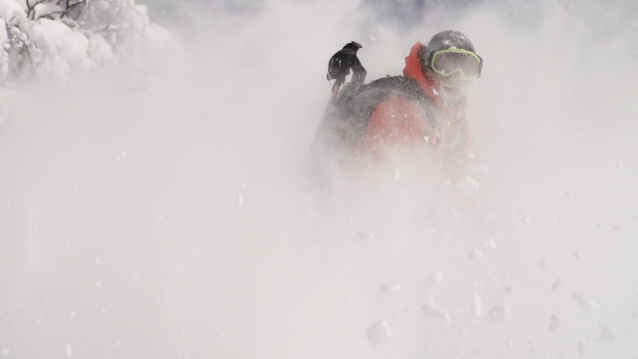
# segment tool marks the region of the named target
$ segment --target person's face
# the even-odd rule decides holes
[[[439,94],[445,106],[455,106],[460,104],[466,97],[473,83],[473,79],[463,79],[460,73],[457,72],[448,77],[441,76],[427,67],[427,72],[436,84],[438,89]]]

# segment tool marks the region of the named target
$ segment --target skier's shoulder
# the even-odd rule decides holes
[[[392,97],[402,97],[411,100],[421,101],[422,100],[427,100],[427,96],[417,81],[409,77],[398,75],[400,76],[389,76],[390,75],[377,79],[363,86],[360,92],[361,94],[365,94],[367,92],[383,92]]]
[[[410,85],[417,82],[410,78],[402,75],[396,75],[394,76],[389,75],[380,78],[370,82],[363,87],[366,88],[374,88],[395,89],[399,90]]]

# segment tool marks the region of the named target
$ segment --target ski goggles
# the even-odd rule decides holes
[[[431,60],[429,61],[430,67],[434,72],[444,77],[449,77],[458,72],[463,79],[474,79],[480,77],[482,68],[482,58],[470,51],[462,49],[451,48],[434,52],[431,56]]]

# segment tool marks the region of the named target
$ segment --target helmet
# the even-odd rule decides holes
[[[469,39],[465,35],[460,32],[456,31],[441,31],[432,37],[432,38],[427,45],[425,53],[426,58],[431,54],[437,51],[453,48],[461,49],[466,50],[471,52],[475,52],[474,47]]]
[[[449,76],[451,73],[446,74],[437,70],[434,65],[435,56],[449,50],[452,52],[468,54],[477,60],[479,64],[473,63],[477,66],[472,77],[480,77],[482,66],[482,60],[475,52],[474,46],[466,36],[460,32],[456,31],[441,31],[432,37],[427,46],[423,54],[422,62],[426,68],[427,67],[444,76]]]

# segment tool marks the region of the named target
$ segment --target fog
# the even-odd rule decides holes
[[[374,2],[272,0],[215,7],[211,15],[185,5],[167,27],[181,43],[183,54],[167,53],[142,80],[132,81],[127,72],[83,77],[63,84],[44,81],[2,93],[4,119],[0,129],[0,352],[6,358],[549,358],[638,358],[638,167],[638,104],[634,99],[638,86],[635,5],[624,2],[457,2],[452,6],[429,4],[423,18],[411,16],[408,23],[385,19]],[[304,159],[331,92],[325,77],[329,57],[351,39],[363,44],[358,56],[368,71],[368,81],[390,74],[400,74],[410,47],[444,29],[457,29],[468,35],[485,62],[482,78],[474,84],[467,109],[468,123],[491,175],[478,223],[428,222],[421,213],[431,194],[409,167],[382,169],[367,175],[343,178],[333,193],[317,195],[306,188]]]

